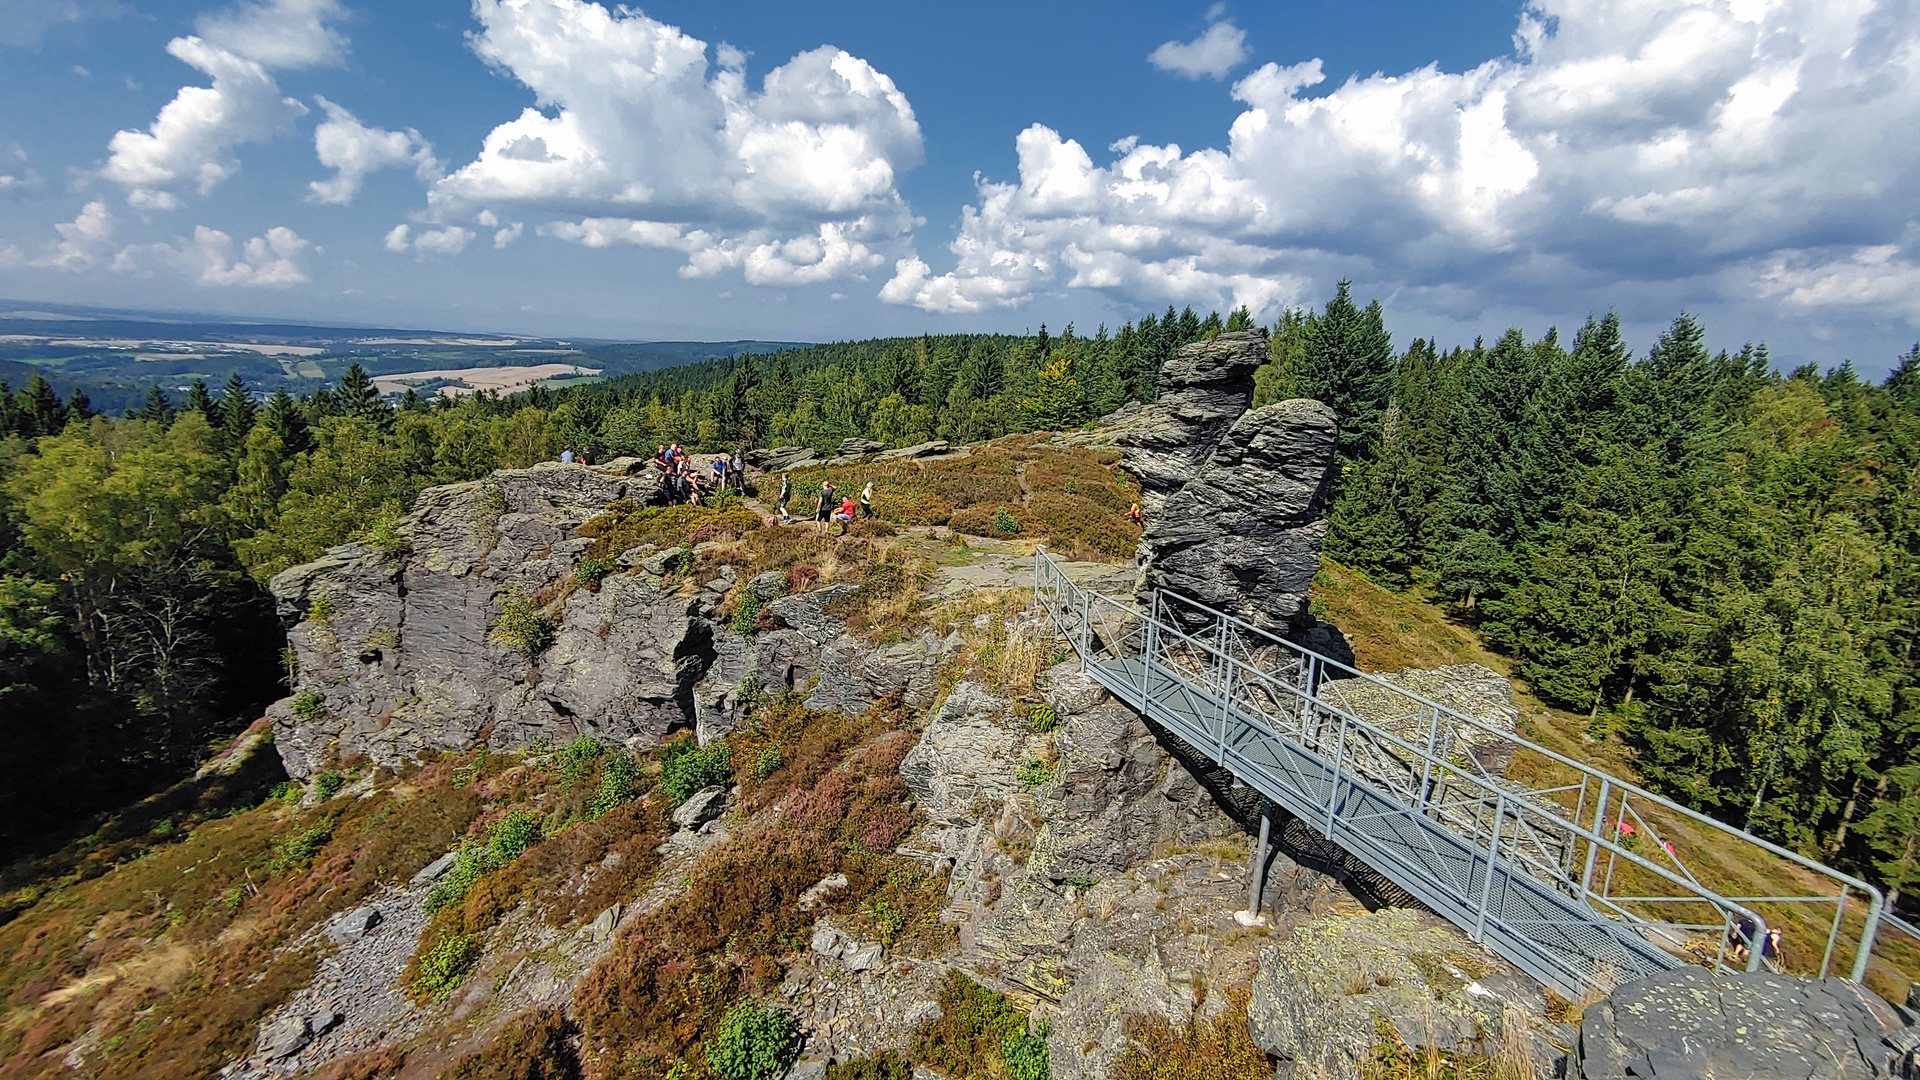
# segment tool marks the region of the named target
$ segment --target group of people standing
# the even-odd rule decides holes
[[[680,444],[659,445],[653,464],[662,473],[670,503],[701,504],[703,498],[709,498],[730,488],[744,493],[745,469],[739,450],[730,455],[717,455],[706,471],[698,468]]]
[[[837,523],[843,531],[856,520],[873,518],[873,484],[869,480],[859,493],[857,503],[853,496],[840,493],[831,480],[823,480],[811,520],[818,525],[819,532],[826,534]],[[790,507],[794,489],[791,475],[783,472],[778,501],[778,512],[775,519],[782,522],[792,522]]]

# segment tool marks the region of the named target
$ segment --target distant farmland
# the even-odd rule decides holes
[[[575,381],[600,376],[601,370],[573,364],[549,363],[529,366],[495,366],[419,371],[380,375],[374,378],[375,387],[384,394],[403,393],[407,388],[433,383],[440,384],[434,392],[441,396],[456,397],[488,389],[504,396],[526,390],[535,385],[553,380]]]

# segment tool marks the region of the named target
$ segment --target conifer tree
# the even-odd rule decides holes
[[[141,405],[135,414],[136,418],[169,426],[175,418],[175,411],[169,399],[160,386],[154,384],[149,389]]]
[[[91,400],[82,387],[75,387],[70,394],[66,404],[67,419],[72,420],[85,420],[97,415],[91,404]]]
[[[1307,332],[1293,372],[1293,393],[1323,402],[1333,410],[1339,424],[1339,452],[1350,461],[1370,453],[1393,388],[1395,361],[1378,300],[1363,310],[1354,305],[1350,295],[1351,281],[1342,280],[1325,310]]]
[[[1243,304],[1230,314],[1225,325],[1225,330],[1231,332],[1252,329],[1255,324],[1253,317],[1247,306]]]
[[[312,447],[308,426],[298,406],[284,386],[280,386],[271,396],[261,417],[261,423],[271,429],[281,444],[281,452],[290,457],[303,452]]]
[[[234,370],[225,380],[217,408],[217,415],[209,418],[216,421],[219,442],[229,453],[238,454],[244,450],[247,434],[254,426],[257,416],[257,410],[239,373]]]
[[[346,415],[381,422],[388,418],[388,409],[372,380],[356,360],[351,363],[338,382],[335,392],[340,410]],[[540,408],[536,395],[530,391],[529,403]]]
[[[186,397],[181,407],[181,412],[196,412],[207,418],[209,425],[217,423],[215,404],[204,379],[196,378],[190,383]]]

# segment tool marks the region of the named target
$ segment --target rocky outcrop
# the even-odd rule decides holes
[[[1270,358],[1267,334],[1259,329],[1221,334],[1216,340],[1190,343],[1164,364],[1159,376],[1159,395],[1153,403],[1123,410],[1107,420],[1105,425],[1116,429],[1114,444],[1122,449],[1121,466],[1141,480],[1143,509],[1157,519],[1167,502],[1208,458],[1222,436],[1253,402],[1253,371]]]
[[[1331,409],[1315,401],[1290,399],[1239,416],[1187,482],[1167,498],[1161,511],[1149,519],[1140,543],[1146,589],[1166,589],[1200,601],[1263,628],[1287,632],[1307,624],[1306,601],[1326,532],[1327,498],[1335,468],[1336,421]]]
[[[725,735],[755,696],[791,689],[809,691],[813,707],[857,712],[892,692],[920,706],[931,700],[939,667],[960,642],[929,635],[876,649],[856,638],[825,608],[852,588],[833,586],[786,597],[784,574],[766,574],[745,583],[773,612],[777,628],[745,637],[717,618],[725,595],[745,576],[726,564],[692,585],[667,576],[686,550],[622,553],[615,564],[633,571],[605,576],[593,587],[579,586],[573,576],[591,542],[576,529],[617,499],[647,501],[655,494],[653,474],[549,465],[425,491],[399,529],[406,541],[397,552],[351,543],[276,576],[270,586],[285,615],[298,621],[288,634],[297,665],[295,693],[268,709],[276,747],[290,775],[304,777],[354,755],[393,767],[432,751],[459,751],[482,743],[503,750],[538,744],[560,745],[586,733],[609,742],[651,744],[676,729],[693,727],[704,744]],[[550,632],[550,642],[517,643],[496,632],[509,608],[537,616]]]
[[[1769,1080],[1863,1080],[1914,1076],[1912,1017],[1856,984],[1835,978],[1813,980],[1763,973],[1715,973],[1701,968],[1685,967],[1623,985],[1584,1012],[1574,1059],[1575,1075],[1591,1080],[1690,1078],[1708,1076],[1765,1078]]]
[[[1525,1019],[1540,1016],[1547,1004],[1537,985],[1436,916],[1409,909],[1386,909],[1362,915],[1324,918],[1296,929],[1285,943],[1263,949],[1251,988],[1248,1019],[1255,1042],[1289,1069],[1308,1076],[1353,1077],[1379,1041],[1382,1024],[1407,1046],[1495,1056],[1504,1023],[1522,1024],[1527,1029],[1508,1033],[1514,1049],[1543,1065],[1559,1055],[1548,1039],[1566,1035]]]
[[[1336,463],[1337,421],[1327,406],[1300,398],[1251,410],[1253,370],[1268,359],[1267,335],[1254,329],[1184,346],[1160,371],[1160,396],[1152,404],[1124,410],[1105,420],[1122,452],[1120,465],[1140,479],[1146,526],[1138,548],[1142,591],[1166,588],[1266,628],[1284,632],[1302,630],[1313,621],[1306,615],[1306,600],[1326,533],[1327,502]]]

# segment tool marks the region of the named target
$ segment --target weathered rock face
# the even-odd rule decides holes
[[[277,748],[291,776],[306,776],[354,754],[395,766],[433,750],[456,751],[483,743],[504,751],[542,741],[555,746],[587,733],[607,741],[652,743],[673,730],[693,726],[704,744],[730,732],[750,694],[802,688],[819,679],[809,705],[857,712],[893,690],[919,705],[930,701],[938,668],[958,642],[928,636],[876,650],[846,633],[846,624],[821,609],[852,587],[832,586],[769,603],[781,627],[746,639],[715,619],[725,594],[743,582],[730,565],[696,588],[672,583],[663,577],[677,550],[621,561],[635,570],[604,577],[595,589],[566,587],[591,541],[575,536],[576,528],[617,499],[649,500],[656,482],[652,474],[556,465],[495,473],[486,480],[426,490],[401,528],[407,546],[393,555],[364,544],[347,544],[276,577],[271,586],[285,616],[305,616],[288,634],[299,665],[295,694],[269,708]],[[531,656],[494,639],[492,631],[514,598],[541,603],[554,628],[551,645]],[[777,573],[743,584],[768,595],[785,584]]]
[[[1285,632],[1304,624],[1308,589],[1317,570],[1326,530],[1327,497],[1335,467],[1336,422],[1332,410],[1319,402],[1297,399],[1266,406],[1238,417],[1182,487],[1167,497],[1161,510],[1150,518],[1140,543],[1146,589],[1165,589],[1188,596],[1261,627]]]
[[[1409,909],[1384,909],[1367,915],[1327,917],[1295,930],[1286,944],[1263,949],[1251,988],[1249,1023],[1255,1042],[1289,1067],[1311,1076],[1353,1077],[1378,1040],[1376,1022],[1386,1023],[1406,1045],[1450,1051],[1491,1051],[1504,1023],[1538,1016],[1546,1005],[1538,986],[1439,918]],[[1510,1032],[1518,1046],[1543,1064],[1556,1056],[1543,1030]]]
[[[1143,510],[1157,519],[1167,500],[1194,475],[1235,420],[1246,412],[1253,399],[1253,371],[1269,359],[1268,337],[1263,329],[1222,334],[1218,339],[1188,344],[1162,366],[1159,395],[1154,402],[1116,415],[1108,423],[1120,429],[1114,443],[1122,449],[1121,465],[1141,480]]]
[[[502,748],[592,730],[620,738],[642,733],[657,738],[680,712],[674,701],[691,682],[681,662],[698,650],[700,631],[657,588],[640,579],[609,579],[598,594],[581,591],[570,597],[554,646],[536,660],[492,639],[491,633],[509,597],[534,597],[572,571],[588,544],[574,530],[614,500],[651,498],[653,477],[615,475],[592,469],[554,465],[495,473],[486,480],[425,490],[401,528],[408,545],[393,555],[364,544],[346,544],[275,577],[270,586],[285,615],[306,617],[288,633],[298,664],[296,695],[270,708],[278,748],[291,775],[307,776],[337,757],[363,754],[380,763],[398,764],[429,750],[459,750],[485,741]]]
[[[1702,968],[1685,967],[1624,985],[1585,1011],[1572,1065],[1585,1080],[1614,1080],[1716,1076],[1800,1080],[1818,1077],[1845,1080],[1911,1076],[1911,1017],[1856,984],[1834,978],[1814,980],[1760,973],[1715,974]]]

